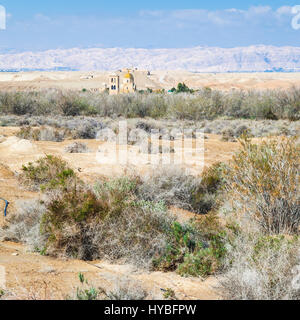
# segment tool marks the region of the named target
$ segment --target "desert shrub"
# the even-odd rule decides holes
[[[69,130],[59,129],[47,126],[43,126],[39,128],[33,128],[29,126],[27,126],[21,128],[17,135],[20,138],[29,140],[40,141],[49,141],[60,142],[64,140],[67,135],[70,135],[70,132],[67,131]]]
[[[83,143],[77,142],[75,142],[65,147],[65,152],[70,153],[89,153],[90,151],[87,145]]]
[[[1,289],[0,290],[0,299],[1,301],[3,297],[4,298],[6,294],[5,290]]]
[[[170,288],[165,288],[167,289],[163,289],[161,290],[165,293],[163,295],[164,299],[169,300],[178,300],[178,297],[177,299],[176,294],[174,290]]]
[[[142,183],[141,178],[132,178],[126,177],[100,182],[92,189],[79,183],[74,172],[70,170],[65,162],[56,157],[48,156],[24,167],[24,182],[37,188],[42,186],[42,190],[47,191],[47,195],[38,211],[31,207],[32,212],[24,219],[25,212],[13,218],[7,234],[23,242],[36,238],[35,249],[44,254],[90,260],[106,258],[113,261],[121,259],[126,262],[130,262],[143,267],[153,267],[160,270],[175,270],[182,275],[203,276],[216,272],[220,265],[224,250],[223,244],[225,236],[222,229],[212,213],[202,218],[202,222],[183,224],[176,222],[174,217],[169,214],[163,201],[152,201],[139,197],[139,189]],[[204,175],[202,189],[206,192],[214,192],[218,190],[220,182],[216,167],[213,172],[209,172]]]
[[[75,296],[74,297],[71,295],[68,297],[70,301],[71,300],[86,300],[88,301],[97,300],[100,295],[100,290],[91,285],[87,279],[85,279],[84,275],[81,273],[79,273],[78,278],[79,276],[80,283],[80,287],[77,287]]]
[[[289,239],[283,236],[276,236],[264,235],[259,232],[251,232],[249,233],[241,232],[230,246],[227,246],[227,252],[225,261],[223,262],[226,272],[222,278],[221,282],[223,293],[228,299],[247,300],[287,300],[300,299],[300,294],[299,279],[300,275],[299,270],[299,239]]]
[[[213,209],[217,201],[218,191],[221,187],[222,183],[222,172],[220,164],[216,164],[210,169],[205,170],[202,177],[198,178],[188,174],[185,170],[178,168],[169,169],[168,167],[163,167],[154,171],[147,175],[141,177],[142,182],[139,186],[137,191],[140,198],[145,200],[157,202],[162,201],[168,206],[173,206],[191,211],[200,214],[204,214]]]
[[[280,91],[276,93],[277,99],[276,103],[276,107],[275,107],[279,117],[284,119],[288,119],[292,121],[296,121],[300,119],[300,92],[299,88],[293,87],[290,90],[286,91]]]
[[[138,120],[136,123],[135,128],[139,130],[145,131],[147,134],[151,134],[151,131],[154,130],[159,130],[161,129],[160,126],[157,121],[153,120]]]
[[[92,123],[81,121],[83,122],[79,123],[78,127],[72,131],[72,135],[73,139],[95,139],[98,128],[98,127],[92,124]]]
[[[59,108],[64,116],[75,116],[83,114],[91,114],[95,113],[95,112],[94,108],[90,105],[85,95],[71,92],[66,92],[64,93],[60,93],[59,98],[59,104],[58,102]]]
[[[167,232],[171,225],[174,218],[168,214],[166,207],[163,203],[154,203],[138,199],[136,195],[138,180],[131,178],[123,178],[99,183],[92,189],[80,182],[73,171],[60,159],[52,156],[48,156],[39,160],[35,164],[31,163],[23,167],[23,173],[20,178],[23,183],[35,189],[40,189],[47,192],[42,217],[36,216],[33,209],[34,223],[34,231],[40,230],[43,241],[40,245],[42,252],[55,256],[62,256],[90,260],[105,258],[112,260],[122,259],[146,267],[150,265],[153,257],[162,253],[165,247]],[[12,221],[12,230],[16,230],[18,222],[22,220],[22,215]],[[16,237],[22,240],[17,234]]]
[[[3,241],[12,241],[24,243],[28,245],[33,249],[40,252],[44,249],[46,241],[46,237],[40,233],[40,223],[43,215],[46,209],[45,205],[42,201],[34,199],[35,200],[19,201],[16,204],[16,213],[8,217],[8,225],[4,229],[0,229],[0,239]]]
[[[96,288],[96,286],[91,284],[87,279],[85,279],[84,275],[80,273],[79,276],[80,283],[80,287],[77,287],[75,296],[74,294],[69,296],[69,299],[76,300],[115,300],[119,301],[132,300],[145,300],[148,295],[149,295],[146,290],[144,290],[139,281],[131,279],[128,277],[118,279],[114,282],[111,290],[107,290],[101,287]]]
[[[202,221],[195,223],[181,224],[175,221],[169,233],[168,243],[164,254],[153,260],[153,267],[156,269],[166,271],[177,271],[180,275],[185,276],[204,277],[217,272],[222,265],[222,261],[226,252],[225,243],[226,245],[226,233],[218,222],[218,218],[213,213],[203,217]]]
[[[224,141],[236,142],[234,131],[231,129],[226,129],[222,130],[222,136],[221,140]]]
[[[29,114],[33,112],[35,102],[34,100],[34,96],[30,94],[22,92],[18,92],[14,93],[2,93],[0,96],[0,103],[2,111],[2,112],[16,114],[16,115],[20,115]]]
[[[102,294],[104,295],[104,299],[107,300],[115,300],[119,301],[134,300],[145,300],[149,295],[149,294],[143,287],[140,281],[134,280],[127,277],[122,278],[122,279],[115,281],[110,291],[102,289]]]
[[[235,131],[234,136],[238,138],[241,137],[241,136],[249,133],[249,128],[247,126],[243,125],[239,126]]]
[[[222,192],[224,181],[223,173],[225,166],[221,163],[214,163],[210,168],[205,168],[203,172],[201,177],[201,181],[198,185],[193,191],[191,195],[191,204],[195,212],[201,214],[205,214],[213,210],[216,210],[222,202]]]
[[[48,191],[59,188],[62,189],[67,189],[75,185],[76,181],[76,176],[73,170],[68,167],[67,163],[60,158],[51,155],[47,155],[47,156],[38,160],[34,163],[28,163],[27,165],[23,165],[22,172],[19,177],[20,181],[25,185],[29,187],[34,190]]]
[[[174,168],[170,169],[166,167],[161,167],[161,168],[149,173],[148,175],[141,177],[142,183],[139,187],[138,193],[140,198],[149,201],[159,202],[162,201],[168,206],[174,206],[188,210],[192,210],[192,194],[195,189],[200,182],[200,181],[183,170],[179,168]]]
[[[106,258],[113,260],[121,259],[145,266],[149,264],[154,254],[159,253],[165,245],[165,231],[170,224],[171,218],[167,213],[164,206],[143,202],[136,201],[134,194],[135,182],[125,178],[97,184],[95,191],[81,187],[74,188],[59,194],[55,194],[55,197],[51,198],[47,205],[46,212],[43,217],[42,226],[42,231],[49,235],[47,245],[47,253],[54,255],[60,255],[87,260]]]
[[[28,126],[24,127],[23,126],[17,134],[17,138],[18,137],[22,139],[31,140],[37,140],[38,135],[38,131],[36,131],[30,127]]]
[[[241,140],[242,151],[235,155],[231,165],[227,172],[227,188],[234,201],[237,210],[251,216],[267,233],[293,233],[298,232],[300,223],[299,187],[299,156],[300,149],[296,144],[294,139],[289,138],[273,140],[267,140],[258,145],[252,143],[247,137]]]

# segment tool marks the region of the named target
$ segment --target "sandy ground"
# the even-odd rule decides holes
[[[185,71],[152,71],[150,77],[143,73],[137,74],[136,81],[138,89],[152,88],[155,89],[164,89],[168,90],[175,86],[180,82],[184,82],[190,87],[196,89],[203,87],[209,87],[213,89],[227,90],[236,89],[241,89],[245,90],[256,89],[260,90],[269,89],[286,89],[291,87],[300,85],[300,73],[223,73],[218,74],[212,73],[208,74],[204,73],[193,73]],[[104,89],[104,83],[108,83],[108,77],[111,72],[21,72],[19,73],[0,73],[0,90],[38,90],[51,88],[81,90],[84,88],[90,90]]]
[[[151,292],[153,297],[162,298],[162,289],[170,288],[174,290],[178,299],[220,299],[217,289],[218,280],[213,277],[203,280],[196,278],[183,278],[175,273],[147,272],[136,270],[134,266],[112,264],[102,261],[95,261],[90,263],[74,260],[63,260],[46,257],[28,251],[25,246],[18,244],[3,242],[0,245],[0,286],[5,287],[9,290],[16,289],[21,298],[29,297],[33,299],[63,299],[79,285],[78,275],[80,271],[97,286],[111,288],[112,284],[125,277],[141,281],[142,286]],[[129,169],[117,164],[113,165],[99,164],[96,159],[96,153],[101,143],[95,140],[83,140],[92,152],[87,154],[69,154],[64,152],[64,147],[75,141],[69,140],[62,142],[37,142],[24,140],[14,137],[19,128],[1,127],[0,134],[4,136],[4,140],[0,145],[0,196],[10,201],[8,216],[15,211],[15,204],[17,200],[34,198],[39,197],[37,193],[27,191],[19,185],[16,175],[21,169],[23,164],[36,160],[46,154],[51,154],[60,156],[74,168],[82,179],[90,183],[95,182],[99,177],[120,175],[131,170],[143,172],[151,169],[151,165],[133,166]],[[216,161],[228,161],[239,147],[238,143],[220,141],[220,136],[207,134],[208,138],[205,142],[205,165],[209,166]],[[191,213],[173,208],[173,212],[178,215],[180,220],[184,220],[194,217]],[[0,224],[4,225],[3,209],[4,203],[0,203]],[[199,173],[196,166],[194,170],[195,174]]]
[[[212,277],[202,280],[198,278],[183,278],[174,273],[150,272],[140,271],[130,265],[122,265],[112,264],[102,261],[87,262],[75,260],[62,260],[27,252],[25,247],[14,243],[6,242],[0,244],[0,266],[4,267],[6,272],[4,277],[2,277],[2,288],[16,292],[20,299],[63,299],[75,292],[75,288],[79,286],[78,274],[83,273],[90,283],[97,287],[106,288],[107,291],[114,286],[116,282],[120,282],[125,279],[130,279],[139,282],[144,289],[150,292],[150,298],[162,299],[163,295],[162,289],[172,288],[175,291],[177,298],[189,300],[214,300],[220,298],[216,291],[218,284],[217,279]]]
[[[105,144],[96,140],[76,140],[77,141],[86,143],[91,152],[83,154],[69,154],[64,151],[65,147],[73,143],[75,140],[70,140],[66,140],[62,142],[34,141],[22,140],[14,136],[20,129],[13,127],[0,127],[0,136],[2,135],[6,138],[0,145],[0,163],[4,164],[13,172],[20,172],[22,165],[36,160],[46,154],[51,154],[59,156],[68,162],[73,169],[77,171],[80,177],[87,181],[93,181],[98,176],[119,176],[131,170],[142,172],[152,169],[152,159],[147,155],[138,153],[138,147],[128,146],[128,156],[130,160],[130,165],[114,164],[109,162],[101,164],[97,159],[97,151],[100,149],[104,152],[112,149],[113,144]],[[205,150],[204,157],[204,165],[209,166],[215,162],[224,161],[228,161],[239,147],[239,143],[235,142],[220,142],[220,136],[211,134],[206,134],[207,138],[204,143]],[[189,152],[186,157],[186,161],[184,166],[190,169],[193,174],[201,174],[201,167],[196,164],[198,163],[193,161],[196,157],[195,153]],[[173,161],[179,161],[182,156],[181,142],[175,142],[177,152],[173,155],[166,155],[163,161],[167,161],[169,157]],[[192,142],[187,139],[186,146],[191,145]],[[155,161],[158,161],[159,156],[153,155]],[[175,145],[171,141],[171,147]]]

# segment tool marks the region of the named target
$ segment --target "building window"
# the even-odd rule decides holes
[[[114,90],[114,86],[112,84],[111,89],[112,90]]]
[[[111,81],[113,84],[114,79],[112,77]]]

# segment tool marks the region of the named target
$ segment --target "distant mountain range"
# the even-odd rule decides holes
[[[0,71],[31,71],[35,70],[40,71],[69,71],[115,70],[127,67],[136,67],[140,69],[153,70],[184,70],[196,72],[300,72],[300,47],[283,47],[265,46],[261,45],[257,46],[230,48],[204,47],[200,47],[177,49],[147,49],[121,48],[61,49],[38,52],[8,53],[0,53]]]

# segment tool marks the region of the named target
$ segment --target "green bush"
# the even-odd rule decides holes
[[[205,169],[201,177],[201,181],[191,193],[191,206],[194,212],[201,214],[206,214],[212,210],[216,210],[221,201],[220,197],[222,193],[222,189],[224,184],[224,179],[223,175],[224,165],[221,163],[216,163],[210,167]]]
[[[47,156],[38,160],[34,163],[28,163],[27,165],[23,165],[22,172],[19,177],[20,181],[27,186],[35,190],[50,191],[58,188],[65,190],[72,187],[76,184],[76,176],[73,170],[68,167],[67,163],[60,158],[51,155],[47,155]]]
[[[223,259],[226,253],[225,245],[226,241],[226,234],[219,224],[215,215],[206,215],[201,222],[183,225],[177,222],[174,223],[169,233],[168,242],[165,253],[161,256],[153,260],[153,265],[154,269],[166,271],[176,271],[183,276],[192,276],[196,277],[200,276],[204,277],[214,273],[221,267]]]
[[[167,231],[170,226],[172,219],[163,205],[138,200],[135,195],[136,182],[127,178],[123,178],[96,184],[95,190],[79,185],[72,188],[67,188],[59,193],[55,193],[47,202],[46,211],[42,219],[41,228],[42,234],[47,235],[47,253],[56,256],[60,255],[79,259],[90,260],[106,258],[112,260],[124,259],[139,265],[147,266],[154,255],[162,252],[165,245]]]

